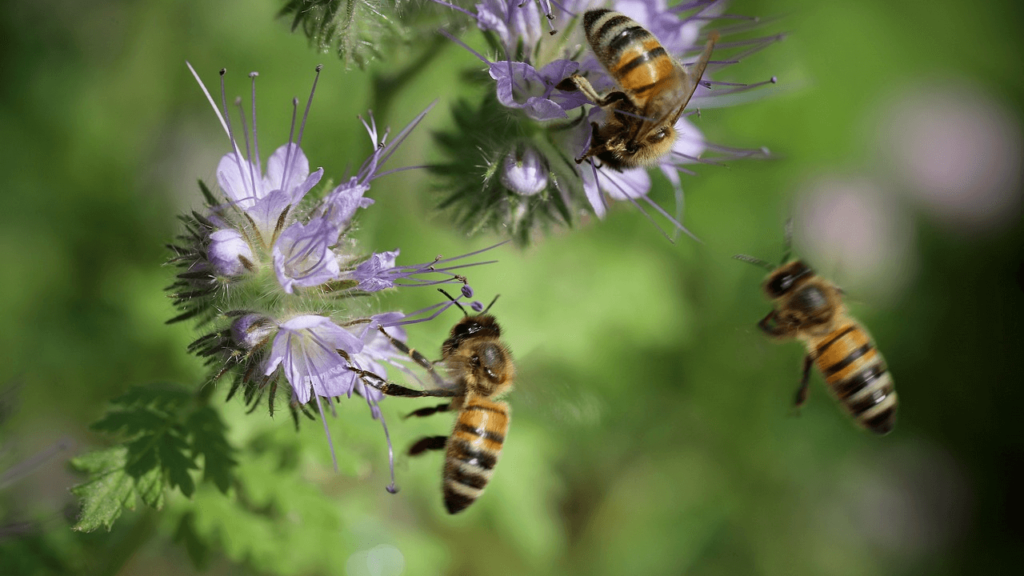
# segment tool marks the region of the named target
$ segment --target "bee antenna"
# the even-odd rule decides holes
[[[733,256],[734,259],[746,262],[763,268],[770,272],[772,272],[775,268],[769,263],[761,259],[757,258],[747,255],[742,254],[738,254]]]
[[[437,289],[443,294],[456,306],[463,312],[466,317],[468,314],[458,301],[449,294],[443,289]]]
[[[785,264],[790,258],[792,254],[793,219],[791,217],[787,219],[784,228],[784,251],[780,265]]]
[[[486,314],[497,300],[499,298],[500,294],[499,294],[494,297],[494,298],[488,305],[481,313],[482,314]]]

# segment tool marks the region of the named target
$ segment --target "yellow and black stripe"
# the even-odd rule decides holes
[[[586,11],[584,18],[584,29],[588,40],[597,57],[624,91],[634,98],[635,104],[642,107],[647,96],[658,93],[658,87],[675,81],[675,64],[665,49],[655,37],[635,21],[620,13],[605,9]]]
[[[856,323],[847,323],[817,341],[813,348],[814,362],[825,378],[832,393],[861,426],[873,432],[885,434],[891,431],[894,425],[897,406],[897,397],[891,376],[888,372],[883,358],[864,329]]]
[[[504,402],[493,402],[484,398],[470,395],[460,411],[453,433],[447,442],[443,482],[444,501],[448,512],[453,514],[462,511],[475,501],[483,492],[492,475],[508,430],[510,421],[508,404]]]

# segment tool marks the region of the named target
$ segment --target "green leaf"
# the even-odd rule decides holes
[[[89,474],[90,481],[74,488],[73,492],[82,498],[83,516],[75,528],[84,531],[92,530],[102,525],[109,530],[124,508],[134,509],[136,493],[149,506],[159,510],[165,504],[165,487],[176,487],[186,496],[191,497],[195,490],[195,483],[189,471],[197,469],[195,461],[198,452],[188,440],[194,433],[183,425],[181,421],[191,419],[192,408],[203,414],[213,409],[195,404],[194,395],[182,387],[167,385],[136,387],[112,402],[113,407],[102,419],[93,425],[93,429],[127,437],[121,446],[84,455],[73,462],[76,468]],[[215,413],[205,416],[204,444],[216,456],[207,459],[217,461],[217,476],[224,477],[223,469],[231,465],[217,455],[231,453],[223,437],[223,428]],[[218,454],[215,441],[210,439],[215,430],[220,432],[222,445]]]
[[[144,408],[135,410],[120,410],[108,412],[105,416],[90,426],[93,430],[111,434],[121,434],[132,437],[145,431],[159,428],[163,422],[161,416]]]
[[[157,510],[162,509],[164,502],[164,477],[161,468],[155,467],[134,481],[136,489],[144,503]]]
[[[194,400],[194,395],[188,390],[178,385],[163,383],[159,383],[146,386],[135,386],[131,388],[123,395],[112,400],[113,404],[129,407],[136,406],[149,406],[164,412],[172,412]]]
[[[75,531],[91,531],[103,526],[110,530],[114,522],[121,514],[123,507],[134,511],[135,505],[134,479],[125,472],[128,456],[128,450],[124,445],[104,450],[87,453],[70,461],[73,467],[90,474],[91,480],[72,488],[72,493],[82,499],[82,510],[78,522],[72,527]]]
[[[193,458],[189,453],[189,447],[185,439],[187,433],[182,426],[176,425],[158,437],[156,445],[160,463],[167,474],[169,482],[172,487],[178,487],[185,496],[190,497],[194,493],[195,485],[188,470],[198,469],[194,462]]]
[[[233,456],[234,450],[225,437],[226,428],[222,421],[218,412],[209,406],[203,406],[191,414],[185,424],[191,434],[193,458],[203,457],[204,480],[213,482],[222,493],[226,493],[234,481],[234,468],[237,463]]]
[[[203,540],[201,536],[196,532],[194,524],[194,514],[188,513],[182,516],[174,535],[174,541],[184,544],[187,553],[194,567],[198,570],[204,569],[208,563],[210,548]]]

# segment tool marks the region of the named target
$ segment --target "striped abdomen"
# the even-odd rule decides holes
[[[647,99],[678,82],[675,63],[657,39],[635,21],[620,13],[604,9],[587,11],[584,18],[584,29],[588,40],[598,59],[638,107],[645,108]]]
[[[491,477],[509,427],[509,406],[503,402],[496,402],[470,395],[458,415],[453,433],[449,439],[446,448],[446,458],[443,476],[443,491],[445,505],[449,513],[457,513],[469,506],[480,496]]]
[[[865,330],[855,323],[843,325],[828,335],[814,342],[812,352],[815,364],[824,376],[832,393],[861,426],[880,434],[885,434],[891,431],[894,425],[897,405],[897,397],[892,379],[887,370],[883,357],[877,350]]]

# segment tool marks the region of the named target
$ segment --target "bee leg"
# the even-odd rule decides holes
[[[371,372],[348,366],[349,370],[354,372],[359,375],[364,384],[376,389],[389,396],[413,397],[454,397],[458,395],[458,391],[451,389],[418,390],[412,389],[389,382],[383,379],[379,376]]]
[[[428,451],[444,450],[448,437],[446,436],[428,436],[420,439],[410,446],[407,453],[411,456],[416,456]]]
[[[431,407],[427,407],[415,410],[404,416],[404,420],[412,417],[423,417],[432,415],[438,412],[445,412],[449,410],[451,406],[451,403],[446,403]]]
[[[625,101],[629,102],[627,95],[621,91],[614,91],[605,96],[604,98],[596,102],[598,106],[605,107],[613,103],[621,101]]]
[[[588,158],[596,155],[605,150],[607,144],[600,138],[600,126],[595,122],[591,122],[592,130],[591,145],[584,155],[578,158],[575,158],[575,163],[580,164]],[[601,167],[599,164],[597,168]],[[600,142],[596,144],[595,142]]]
[[[758,323],[758,327],[770,337],[778,339],[784,339],[793,337],[799,327],[800,323],[795,319],[790,316],[783,320],[781,320],[777,312],[774,310]]]
[[[596,104],[601,105],[602,98],[585,77],[581,76],[577,73],[573,73],[571,76],[561,81],[556,85],[556,89],[570,92],[579,90],[592,102]]]
[[[389,335],[381,325],[378,330],[387,337],[392,345],[397,349],[411,357],[417,364],[426,369],[436,383],[440,386],[444,386],[445,383],[442,377],[438,374],[434,368],[434,363],[413,348],[409,348],[405,343],[398,340]]]
[[[782,336],[784,332],[778,325],[775,310],[771,310],[762,320],[758,322],[758,326],[762,331],[771,336]]]
[[[813,364],[813,358],[809,353],[804,359],[802,376],[799,387],[796,393],[794,407],[798,410],[806,401],[808,396],[810,372]]]

